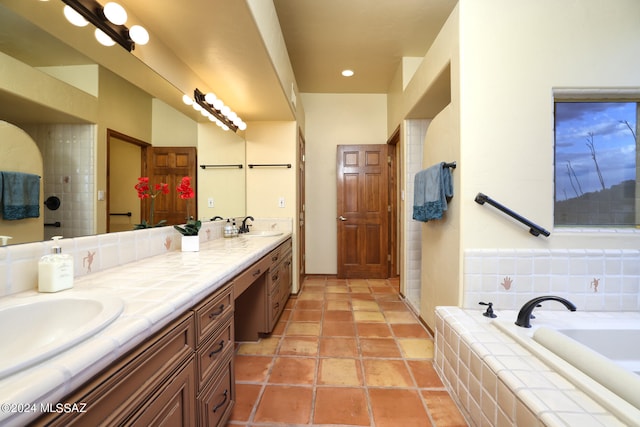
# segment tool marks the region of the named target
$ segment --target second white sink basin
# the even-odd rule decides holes
[[[55,295],[38,295],[21,299],[9,299],[1,301],[0,312],[0,379],[32,366],[66,350],[91,336],[111,323],[120,315],[124,307],[123,301],[119,298],[104,296],[86,296],[72,295],[66,296],[57,294]]]
[[[281,231],[253,231],[246,233],[243,235],[250,237],[269,237],[282,235],[284,233]]]

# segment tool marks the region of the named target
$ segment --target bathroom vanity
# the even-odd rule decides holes
[[[48,385],[36,384],[30,401],[38,405],[38,416],[11,418],[8,425],[62,426],[75,425],[178,425],[222,426],[227,422],[235,400],[233,353],[235,340],[254,340],[272,331],[292,291],[291,237],[286,233],[280,236],[265,238],[216,239],[201,246],[200,253],[186,254],[175,251],[114,270],[80,280],[73,292],[79,287],[113,287],[110,292],[125,300],[125,308],[120,318],[90,339],[49,361],[13,376],[0,380],[0,393],[5,395],[14,386],[38,378]],[[67,376],[40,399],[43,387],[51,387],[52,377],[39,377],[58,369]],[[26,389],[4,399],[25,399]],[[153,279],[166,283],[154,289]],[[67,412],[64,405],[72,405]]]

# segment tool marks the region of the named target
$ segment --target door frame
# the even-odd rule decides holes
[[[305,161],[305,138],[300,127],[298,133],[297,155],[298,161],[298,186],[297,190],[298,206],[298,236],[297,240],[298,250],[298,291],[301,287],[306,273],[305,265],[306,253],[306,235],[305,231],[306,223],[305,203],[306,191],[305,182],[306,178]]]
[[[401,163],[397,161],[399,155],[400,141],[400,128],[398,126],[387,142],[387,147],[389,159],[389,171],[388,175],[389,189],[388,200],[390,207],[389,230],[389,252],[390,256],[389,277],[391,278],[400,276],[400,247],[399,228],[400,230],[399,219],[401,216],[399,210],[398,197],[400,186],[400,181],[398,178],[401,174],[402,167]]]

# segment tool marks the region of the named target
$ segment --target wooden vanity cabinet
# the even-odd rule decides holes
[[[236,298],[235,334],[238,341],[255,341],[259,339],[261,334],[270,334],[282,313],[292,290],[292,261],[291,238],[287,240],[256,263],[234,279],[234,291]]]
[[[229,417],[235,398],[233,367],[233,350],[234,346],[233,323],[234,303],[232,282],[216,291],[210,296],[107,368],[84,385],[64,398],[59,402],[86,403],[86,413],[45,414],[30,425],[41,426],[87,426],[110,425],[135,426],[223,426]]]
[[[224,290],[195,308],[196,331],[198,331],[196,341],[197,391],[198,421],[200,426],[217,426],[224,425],[229,417],[235,401],[234,361],[233,357],[234,343],[234,301],[233,292],[234,286],[232,282]]]
[[[291,244],[289,240],[279,247],[270,254],[272,264],[267,277],[267,306],[269,310],[266,327],[264,332],[271,333],[284,309],[292,290],[292,259]]]
[[[175,409],[172,413],[166,413],[167,419],[179,420],[179,423],[166,425],[195,425],[195,370],[194,355],[195,343],[193,317],[190,312],[170,324],[161,331],[103,371],[83,386],[64,398],[59,402],[86,403],[85,413],[49,413],[36,420],[32,425],[63,426],[136,425],[139,418],[148,419],[150,407],[171,403]],[[163,424],[164,420],[156,419],[157,425]]]

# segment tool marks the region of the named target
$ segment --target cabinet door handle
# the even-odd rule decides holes
[[[209,357],[211,358],[216,354],[222,351],[224,347],[224,340],[221,340],[219,344],[218,343],[218,348],[210,353],[209,352]]]
[[[272,281],[275,281],[273,282],[277,281],[279,276],[277,275],[279,274],[276,274],[272,276]]]
[[[261,269],[258,269],[253,273],[253,277],[255,277],[261,274]]]
[[[218,309],[219,310],[210,313],[209,315],[209,319],[212,319],[218,316],[223,313],[225,307],[224,304],[221,304]]]
[[[221,407],[226,403],[228,395],[228,389],[225,389],[224,393],[223,394],[223,400],[213,408],[213,413],[214,413]]]
[[[272,257],[272,262],[276,262],[279,258],[279,255],[275,255],[277,256]]]

